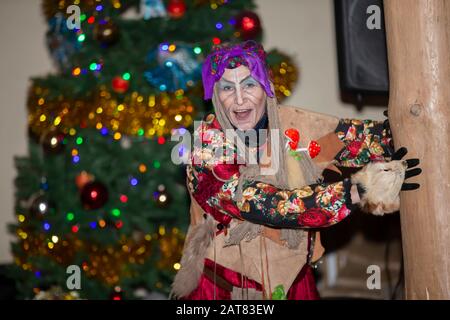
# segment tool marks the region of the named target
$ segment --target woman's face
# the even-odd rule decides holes
[[[226,115],[232,124],[239,130],[246,130],[254,128],[265,112],[266,98],[265,92],[257,80],[252,77],[249,69],[242,65],[234,69],[226,69],[218,83],[218,98],[225,110]]]

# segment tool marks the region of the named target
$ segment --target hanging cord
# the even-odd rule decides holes
[[[260,236],[263,238],[263,242],[265,254],[267,270],[267,274],[269,290],[269,300],[272,300],[272,289],[270,279],[269,266],[269,262],[267,253],[266,240],[264,236],[262,235]]]
[[[239,251],[241,266],[241,296],[243,301],[244,299],[244,289],[245,287],[246,295],[246,300],[248,300],[248,290],[246,280],[244,264],[244,259],[243,259],[241,243],[239,241]],[[244,282],[245,280],[245,284]]]

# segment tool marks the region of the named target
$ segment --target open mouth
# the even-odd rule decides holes
[[[248,120],[251,114],[252,110],[253,109],[239,109],[241,110],[237,110],[233,111],[234,114],[237,120],[243,121],[244,120]]]

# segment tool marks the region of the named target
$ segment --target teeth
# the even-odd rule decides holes
[[[236,110],[235,113],[242,113],[250,111],[250,109],[247,109],[243,110]]]

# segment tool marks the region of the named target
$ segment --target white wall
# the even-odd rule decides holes
[[[14,195],[13,180],[16,174],[13,164],[13,155],[25,155],[27,151],[27,142],[26,138],[27,128],[26,98],[30,76],[45,74],[52,70],[52,65],[47,53],[44,41],[44,37],[46,29],[45,20],[40,13],[41,1],[31,0],[2,0],[0,14],[0,138],[0,263],[11,261],[10,246],[11,237],[7,233],[6,224],[14,221]]]
[[[53,70],[45,45],[44,37],[46,29],[45,21],[40,10],[40,0],[3,0],[0,12],[0,102],[1,106],[0,125],[0,263],[9,262],[12,258],[9,251],[9,242],[11,238],[7,235],[6,223],[14,221],[13,180],[16,174],[13,164],[13,156],[27,154],[26,127],[27,114],[25,105],[29,77],[44,74]],[[363,113],[357,113],[353,106],[340,102],[339,98],[334,27],[333,6],[332,0],[256,0],[265,32],[265,47],[269,49],[275,46],[294,57],[300,69],[300,83],[287,103],[342,117],[353,117],[382,119],[380,108],[365,108]]]

